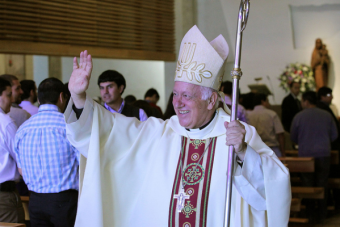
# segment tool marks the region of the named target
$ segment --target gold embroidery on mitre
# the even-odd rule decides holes
[[[196,81],[200,83],[202,82],[202,78],[210,78],[212,77],[212,73],[208,70],[204,70],[205,66],[205,63],[197,64],[197,62],[196,61],[192,61],[194,56],[197,44],[196,43],[192,43],[192,45],[189,41],[189,43],[184,43],[182,51],[180,54],[179,60],[177,62],[176,73],[176,77],[180,78],[185,75],[186,75],[190,82],[191,81],[192,81],[194,77]]]

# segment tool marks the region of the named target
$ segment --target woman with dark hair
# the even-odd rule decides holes
[[[163,117],[164,120],[169,119],[174,115],[176,115],[175,110],[174,110],[172,102],[173,98],[173,94],[172,92],[169,98],[166,110]]]

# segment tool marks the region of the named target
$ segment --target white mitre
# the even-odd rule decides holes
[[[176,69],[175,81],[179,81],[211,88],[218,91],[223,80],[224,70],[224,63],[225,63],[229,53],[229,48],[227,43],[223,36],[220,35],[210,42],[205,38],[196,25],[188,31],[182,40]],[[230,114],[230,110],[225,106],[225,111]],[[223,96],[221,100],[225,100]]]

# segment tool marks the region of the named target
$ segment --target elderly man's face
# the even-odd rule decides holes
[[[214,111],[213,106],[214,108],[214,103],[210,103],[206,100],[201,99],[202,96],[200,86],[188,83],[176,81],[173,90],[173,104],[174,108],[179,120],[180,126],[191,129],[198,128],[209,122],[211,118]]]

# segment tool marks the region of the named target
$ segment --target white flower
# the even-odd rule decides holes
[[[305,86],[302,86],[300,90],[302,91],[300,92],[305,92],[306,90]]]

